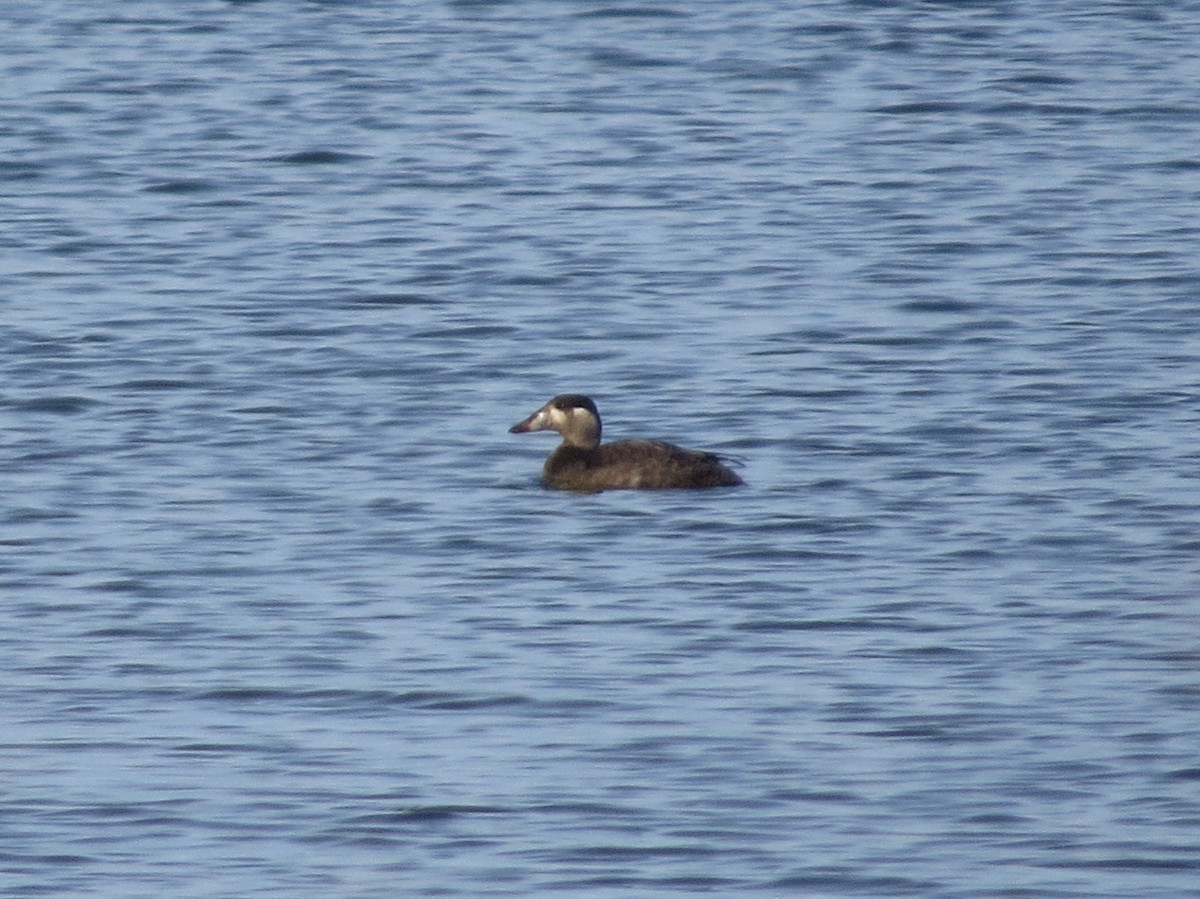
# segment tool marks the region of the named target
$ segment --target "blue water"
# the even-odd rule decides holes
[[[0,893],[6,896],[219,897],[574,896],[1200,897],[1200,163],[1200,5],[1193,3],[513,3],[50,2],[0,12],[0,661]],[[556,494],[537,484],[552,438],[506,431],[555,392],[591,393],[612,437],[653,436],[741,457],[747,488],[709,492]]]

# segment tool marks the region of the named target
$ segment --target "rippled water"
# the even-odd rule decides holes
[[[3,8],[0,131],[4,254],[0,255],[0,721],[0,891],[11,896],[759,895],[1196,897],[1200,847],[1200,219],[1200,34],[1196,3],[791,3],[45,3]],[[507,426],[565,390],[591,392],[612,436],[657,436],[741,456],[747,488],[714,492],[554,494],[536,483],[551,438],[508,436]]]

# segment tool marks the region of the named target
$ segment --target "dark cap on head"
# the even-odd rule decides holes
[[[553,398],[550,403],[554,407],[565,411],[574,408],[582,408],[587,410],[598,417],[598,411],[594,403],[588,396],[580,394],[563,394]]]

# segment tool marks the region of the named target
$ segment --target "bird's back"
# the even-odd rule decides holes
[[[741,485],[743,480],[722,462],[716,454],[686,449],[666,442],[647,440],[622,440],[589,449],[583,449],[563,444],[547,458],[542,479],[548,486],[564,489],[588,491],[628,488],[653,489],[682,488],[703,488]]]

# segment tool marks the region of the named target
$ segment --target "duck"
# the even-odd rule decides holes
[[[547,458],[542,471],[542,483],[550,488],[583,492],[595,492],[612,489],[694,489],[737,486],[745,483],[717,454],[689,449],[658,440],[630,439],[601,444],[602,419],[593,400],[583,394],[561,394],[509,429],[510,434],[550,430],[561,434],[562,442]]]

